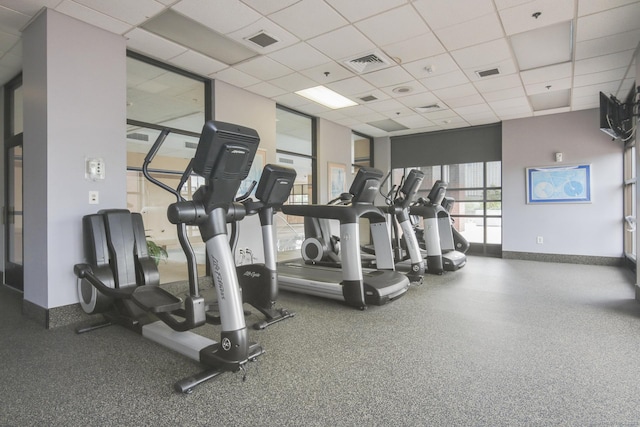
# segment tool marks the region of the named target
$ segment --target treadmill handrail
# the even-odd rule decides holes
[[[381,209],[375,206],[367,205],[329,205],[314,204],[310,205],[283,205],[281,210],[285,214],[290,215],[312,217],[339,220],[341,224],[352,223],[356,223],[360,217],[365,217],[370,219],[373,223],[386,221],[384,214]]]

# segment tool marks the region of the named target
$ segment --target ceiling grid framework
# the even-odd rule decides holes
[[[127,48],[197,74],[229,83],[304,113],[324,118],[371,136],[399,135],[487,124],[506,120],[599,107],[599,91],[624,99],[634,83],[637,46],[640,41],[640,0],[311,0],[113,0],[0,0],[0,78],[4,84],[20,71],[22,62],[21,31],[42,8],[49,8],[127,38]],[[322,85],[354,101],[358,105],[332,110],[294,93],[299,90]],[[243,50],[245,56],[220,55],[202,46],[218,38],[227,43],[226,53]],[[347,65],[354,60],[367,61],[361,70]],[[154,87],[153,76],[145,87]]]

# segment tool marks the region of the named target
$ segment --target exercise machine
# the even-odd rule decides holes
[[[262,235],[264,263],[257,263],[243,264],[236,267],[238,279],[242,290],[243,301],[251,305],[264,315],[265,319],[254,324],[254,329],[263,329],[277,322],[293,317],[295,313],[275,306],[278,295],[278,287],[276,233],[273,218],[276,211],[281,208],[288,198],[296,177],[295,170],[280,166],[268,164],[264,168],[255,192],[256,201],[248,197],[242,197],[240,201],[244,208],[247,216],[258,214],[260,222]],[[230,241],[232,253],[236,253],[238,237],[238,221],[232,221],[231,226]]]
[[[260,139],[255,130],[223,122],[209,121],[204,125],[195,156],[188,165],[176,190],[160,183],[162,187],[176,195],[177,201],[169,206],[167,213],[169,221],[177,226],[178,238],[187,258],[189,281],[189,294],[183,301],[160,287],[157,266],[147,253],[142,216],[123,209],[105,210],[83,217],[83,227],[86,263],[75,265],[74,271],[78,278],[78,289],[81,307],[89,314],[102,313],[106,322],[77,331],[83,332],[111,324],[120,324],[207,366],[205,371],[176,382],[173,388],[184,393],[190,393],[195,386],[222,373],[242,371],[246,377],[246,365],[264,353],[261,345],[249,341],[243,310],[243,301],[227,233],[227,222],[241,219],[245,213],[243,206],[233,200],[242,180],[247,177]],[[200,292],[195,257],[186,232],[186,225],[197,225],[207,250],[207,257],[219,306],[221,331],[219,342],[191,332],[207,322],[207,306]],[[206,179],[206,183],[197,190],[190,201],[184,200],[179,190],[187,180],[192,171]],[[145,158],[147,166],[157,153],[169,131],[163,131]]]
[[[410,209],[411,215],[422,217],[424,225],[423,229],[416,228],[416,236],[423,241],[426,252],[427,266],[427,272],[434,274],[441,274],[445,271],[454,271],[463,267],[466,263],[466,254],[455,249],[453,233],[453,227],[449,212],[441,205],[445,199],[446,189],[448,185],[445,181],[437,180],[430,191],[427,199],[420,198]],[[448,203],[453,201],[449,198]],[[460,234],[459,238],[464,239]]]
[[[326,244],[319,239],[313,247],[304,247],[305,259],[292,260],[278,263],[278,270],[280,289],[344,301],[349,305],[362,309],[366,308],[367,304],[382,305],[402,296],[409,288],[409,279],[404,275],[395,271],[390,236],[384,212],[373,204],[379,188],[382,172],[376,169],[362,167],[358,172],[350,188],[351,204],[327,205],[283,205],[282,210],[283,214],[338,220],[340,224],[341,268],[330,267],[317,262],[321,261]],[[374,245],[377,269],[362,269],[359,222],[360,218],[368,218],[370,225],[370,230]]]
[[[403,271],[408,270],[406,274],[412,284],[422,284],[425,271],[425,264],[410,216],[410,206],[415,202],[415,197],[424,177],[424,173],[417,169],[413,169],[402,180],[399,186],[395,186],[384,196],[387,206],[379,207],[387,215],[391,229],[393,257],[396,269]],[[302,246],[303,259],[308,263],[316,263],[338,268],[341,266],[339,237],[331,234],[329,220],[323,218],[305,217],[305,239]],[[375,249],[372,245],[361,246],[363,268],[376,268]],[[328,203],[347,205],[352,202],[352,194],[344,193],[338,198]],[[390,177],[388,173],[381,185]]]

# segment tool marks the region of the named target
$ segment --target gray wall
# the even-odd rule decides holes
[[[126,207],[126,55],[126,39],[51,10],[45,10],[24,30],[23,43],[24,131],[24,299],[44,308],[58,307],[78,302],[73,265],[83,260],[81,217],[104,207]],[[105,161],[106,180],[94,182],[84,178],[85,157],[100,157]],[[88,205],[89,190],[99,190],[100,205]]]
[[[503,121],[502,159],[503,177],[503,251],[610,257],[619,257],[623,256],[622,231],[623,206],[622,191],[623,174],[622,147],[620,141],[614,142],[597,128],[599,123],[598,109]],[[525,193],[525,167],[560,165],[553,161],[555,152],[564,152],[564,160],[561,165],[592,164],[592,203],[582,204],[555,204],[527,205]],[[543,236],[543,244],[536,244],[536,236]]]

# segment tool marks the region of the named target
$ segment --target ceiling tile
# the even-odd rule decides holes
[[[459,70],[455,70],[445,74],[441,74],[433,77],[424,78],[419,80],[425,87],[432,91],[449,87],[456,86],[469,82],[469,80],[465,74],[465,73]]]
[[[277,51],[270,54],[271,58],[292,69],[298,71],[306,69],[326,63],[331,61],[328,57],[306,43],[302,42],[289,47]]]
[[[453,99],[462,97],[467,96],[473,96],[479,94],[475,88],[472,84],[468,83],[457,86],[436,90],[433,91],[434,94],[443,101],[447,102],[448,99]]]
[[[236,31],[259,20],[262,16],[257,12],[238,0],[218,0],[214,1],[206,0],[182,0],[171,7],[172,9],[220,33],[224,34]]]
[[[430,32],[429,28],[419,16],[415,14],[414,10],[409,4],[366,19],[355,24],[357,28],[374,42],[379,45],[386,45],[395,43]],[[397,30],[402,28],[402,32]]]
[[[484,103],[484,99],[478,94],[467,96],[457,98],[448,98],[444,100],[450,108],[457,110],[458,108],[477,105],[483,103]]]
[[[383,47],[384,52],[392,58],[396,58],[403,64],[444,53],[445,49],[433,33],[430,32],[419,36],[388,45]]]
[[[358,76],[345,79],[327,84],[326,86],[335,91],[343,95],[352,95],[364,93],[369,93],[375,90],[376,88],[368,82]]]
[[[349,24],[349,22],[342,17],[322,0],[304,0],[270,15],[268,17],[301,39],[305,40]],[[312,17],[314,19],[300,19],[301,16]]]
[[[400,66],[393,66],[393,67],[364,74],[360,76],[375,86],[379,87],[393,85],[408,82],[413,80],[412,76]]]
[[[368,108],[376,112],[382,113],[392,111],[397,111],[406,108],[403,104],[394,99],[387,99],[387,100],[371,102],[366,104]]]
[[[116,34],[123,34],[132,29],[132,24],[127,24],[121,20],[113,18],[109,16],[70,0],[64,0],[54,9],[59,12]]]
[[[519,76],[516,74],[512,74],[502,76],[504,75],[493,76],[480,80],[473,82],[473,83],[477,90],[481,93],[489,92],[507,89],[521,87],[522,83]]]
[[[329,4],[351,22],[356,22],[363,19],[402,5],[407,3],[407,0],[350,0],[346,1],[342,0],[326,0]]]
[[[325,84],[349,78],[354,76],[354,74],[346,69],[346,68],[335,62],[328,62],[330,63],[323,64],[307,69],[300,71],[304,75],[316,81],[321,84]]]
[[[260,13],[264,15],[268,15],[298,2],[300,0],[271,0],[267,1],[261,0],[242,0],[242,2],[246,4]]]
[[[628,66],[633,58],[634,50],[627,50],[629,51],[620,52],[587,59],[576,61],[574,71],[575,75],[579,75],[605,71]]]
[[[194,51],[189,50],[175,57],[173,57],[168,61],[175,65],[204,76],[207,76],[224,69],[228,67],[227,65]]]
[[[74,0],[76,2],[112,17],[133,25],[138,25],[164,10],[165,6],[153,0],[138,0],[134,2],[127,0],[111,0],[107,2],[100,0]]]
[[[439,39],[448,50],[455,50],[500,38],[504,36],[501,23],[496,13],[491,13],[475,19],[443,28],[434,30]]]
[[[528,70],[521,73],[522,80],[524,84],[528,84],[543,83],[549,80],[554,80],[573,76],[572,75],[572,64],[569,62],[563,64],[559,64],[532,70]]]
[[[543,83],[537,83],[533,84],[525,85],[526,94],[531,95],[538,94],[567,89],[571,89],[572,79],[570,78],[565,78],[563,79],[553,80],[549,80]]]
[[[453,71],[459,71],[459,67],[450,55],[446,53],[408,63],[404,63],[402,66],[417,79],[425,78],[429,78],[437,76],[444,75]]]
[[[225,82],[238,87],[243,88],[252,85],[254,85],[260,82],[258,79],[232,67],[230,67],[211,75],[214,79],[218,79]]]
[[[392,97],[400,99],[405,96],[415,95],[427,91],[426,87],[418,82],[414,81],[403,83],[400,85],[392,85],[387,87],[381,88],[385,93]],[[402,91],[397,91],[398,87],[402,89]],[[406,92],[405,89],[409,89]]]
[[[458,64],[460,68],[465,69],[472,68],[483,69],[488,66],[511,58],[511,51],[505,39],[499,39],[493,41],[466,48],[450,52],[454,59]]]
[[[470,81],[474,82],[493,78],[497,76],[504,76],[508,75],[517,74],[518,70],[514,62],[511,58],[509,58],[502,61],[491,64],[480,68],[476,67],[464,69],[463,71]],[[498,70],[499,74],[494,74],[482,77],[480,73],[490,71],[496,69]]]
[[[0,31],[17,36],[21,36],[21,29],[30,21],[31,17],[28,15],[23,14],[15,11],[0,7]]]
[[[510,42],[520,69],[521,71],[567,62],[572,60],[572,45],[573,33],[572,21],[565,21],[567,22],[558,23],[545,27],[519,33],[510,37]]]
[[[2,8],[6,8],[26,15],[33,16],[39,12],[41,8],[46,7],[52,9],[56,7],[60,4],[62,0],[2,0],[1,3]]]
[[[572,20],[574,17],[574,0],[537,0],[510,8],[500,10],[499,12],[506,34],[511,35],[544,27],[561,22]],[[542,13],[536,18],[532,15],[538,12]]]
[[[482,94],[485,100],[488,102],[498,101],[510,99],[522,97],[524,98],[527,95],[524,89],[521,85],[516,87],[505,89],[488,92]]]
[[[268,82],[261,82],[255,85],[245,87],[245,90],[247,90],[265,97],[270,98],[275,96],[279,96],[288,92],[286,90],[271,84]]]
[[[317,83],[313,80],[299,73],[294,73],[288,75],[271,80],[268,82],[274,85],[287,90],[290,92],[295,92],[304,89],[312,87],[317,86]]]
[[[163,60],[167,60],[187,51],[187,49],[177,44],[155,35],[147,31],[137,28],[135,28],[124,35],[127,39],[127,47],[133,50],[145,53],[147,55]]]
[[[597,84],[611,82],[620,82],[624,77],[627,69],[626,67],[620,68],[601,72],[575,76],[574,81],[574,86],[578,87]]]
[[[494,12],[493,2],[490,0],[449,0],[445,1],[439,0],[416,0],[413,4],[416,9],[423,17],[433,30],[447,27],[469,21]]]
[[[595,13],[601,12],[605,10],[610,9],[639,1],[637,0],[605,0],[607,1],[599,0],[578,0],[578,15],[579,17]]]
[[[521,5],[535,0],[494,0],[495,3],[498,10],[509,8]]]
[[[428,92],[422,93],[413,95],[405,96],[399,99],[399,101],[408,107],[413,108],[421,107],[443,102],[439,98],[432,93]]]
[[[291,108],[295,108],[301,105],[307,104],[309,100],[294,93],[288,93],[288,94],[277,96],[273,98],[276,102],[280,104]]]
[[[266,56],[258,56],[260,57],[253,58],[238,64],[233,67],[237,69],[262,80],[269,80],[284,76],[291,73],[293,71],[285,66],[273,60]]]
[[[348,26],[309,40],[308,43],[334,60],[339,60],[365,52],[373,51],[376,46],[353,26]],[[350,43],[345,43],[346,39]]]
[[[606,54],[620,52],[626,50],[633,49],[637,46],[640,39],[640,29],[626,32],[604,37],[584,41],[576,43],[575,52],[575,59],[578,60],[589,58]]]
[[[21,40],[19,36],[2,32],[0,32],[0,56],[4,55],[5,53],[9,51]]]
[[[638,29],[638,22],[640,15],[640,1],[629,5],[578,18],[577,25],[576,38],[577,42],[633,30]]]

